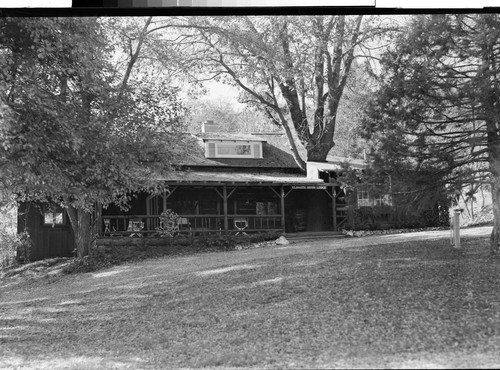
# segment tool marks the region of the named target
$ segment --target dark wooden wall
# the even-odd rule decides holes
[[[223,214],[223,200],[212,188],[198,188],[184,187],[180,186],[168,199],[166,207],[179,214]],[[274,207],[269,207],[278,214],[280,213],[279,206],[279,197],[267,187],[247,187],[239,186],[231,195],[228,200],[228,214],[232,215],[236,214],[241,215],[257,215],[257,202],[271,202],[275,203]],[[232,190],[230,186],[228,192]],[[219,189],[220,193],[223,190]]]
[[[329,231],[333,230],[331,199],[325,191],[321,189],[299,189],[292,190],[285,200],[286,222],[286,232],[315,231]]]
[[[332,199],[323,189],[293,189],[285,199],[285,220],[286,232],[313,231],[328,231],[333,230]],[[238,186],[233,192],[234,186],[228,186],[227,192],[230,196],[227,202],[228,216],[239,215],[243,216],[258,215],[281,215],[281,200],[279,194],[280,186],[273,187],[275,191],[266,186]],[[212,187],[194,186],[181,186],[176,187],[167,200],[167,208],[181,215],[224,215],[224,206],[222,196],[222,187],[217,187],[218,193]],[[148,194],[144,193],[132,199],[130,209],[125,212],[113,206],[103,209],[103,215],[146,215],[145,205]],[[160,206],[158,210],[162,210],[164,206]],[[161,198],[160,203],[164,202]]]
[[[30,259],[32,261],[56,257],[70,257],[74,255],[73,251],[75,248],[74,235],[67,216],[65,214],[65,224],[52,226],[50,225],[44,225],[42,212],[43,206],[33,203],[23,203],[19,205],[18,216],[18,233],[23,232],[26,228],[31,238],[32,244]]]

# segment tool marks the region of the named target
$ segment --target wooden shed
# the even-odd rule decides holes
[[[31,202],[27,202],[19,204],[17,230],[19,234],[26,230],[30,236],[32,244],[29,259],[33,261],[47,258],[60,257],[69,257],[74,256],[75,245],[73,232],[65,210],[50,205]]]

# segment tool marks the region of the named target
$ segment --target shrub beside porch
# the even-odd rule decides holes
[[[205,251],[214,251],[233,250],[238,245],[242,245],[262,242],[276,239],[283,233],[275,232],[269,232],[244,235],[225,234],[217,235],[206,235],[195,237],[150,237],[146,238],[134,237],[101,237],[96,240],[96,247],[93,252],[91,257],[95,257],[104,258],[116,262],[164,256],[167,255],[182,255]]]

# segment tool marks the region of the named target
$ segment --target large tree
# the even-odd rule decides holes
[[[491,238],[491,254],[498,254],[500,237],[500,16],[493,14],[476,14],[472,15],[425,15],[415,16],[406,29],[397,39],[394,46],[385,53],[382,64],[383,72],[381,79],[383,85],[372,102],[365,128],[375,145],[375,153],[383,167],[389,170],[400,168],[421,170],[448,184],[451,192],[486,182],[491,185],[493,202],[494,226]]]
[[[213,78],[238,86],[243,92],[241,99],[262,109],[270,120],[283,128],[288,138],[296,162],[305,170],[305,161],[325,161],[327,155],[334,145],[334,137],[338,110],[355,58],[359,56],[368,57],[367,43],[385,31],[379,22],[369,17],[365,18],[361,16],[329,16],[193,17],[165,20],[172,26],[177,26],[177,34],[170,31],[161,39],[163,43],[173,42],[178,53],[172,53],[169,47],[169,55],[162,56],[161,52],[157,55],[164,60],[166,66],[173,66],[177,69],[183,68],[194,79]],[[298,145],[304,145],[307,158],[301,158]]]
[[[259,132],[270,131],[266,122],[266,117],[259,111],[250,107],[246,106],[242,109],[238,109],[232,102],[221,98],[217,100],[202,99],[198,98],[186,100],[185,104],[189,113],[187,119],[188,130],[191,132],[200,132],[201,128],[201,123],[208,119],[214,120],[223,132],[233,133],[244,132]]]
[[[3,18],[0,22],[0,95],[2,122],[0,129],[0,185],[16,194],[19,200],[55,201],[66,208],[74,231],[78,257],[88,254],[92,237],[91,230],[92,211],[96,202],[125,204],[130,191],[155,187],[152,174],[165,169],[177,152],[174,137],[177,117],[182,111],[173,91],[162,84],[155,86],[141,82],[142,75],[132,82],[131,75],[141,44],[135,42],[133,50],[123,66],[111,64],[113,57],[107,34],[111,30],[102,26],[107,21],[94,18]],[[160,144],[153,138],[160,132],[164,134]]]

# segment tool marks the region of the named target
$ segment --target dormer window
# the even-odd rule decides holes
[[[209,158],[262,158],[262,142],[240,141],[224,141],[226,140],[218,141],[212,140],[206,142],[206,157]]]
[[[236,144],[220,143],[216,143],[216,156],[252,156],[251,144]]]

